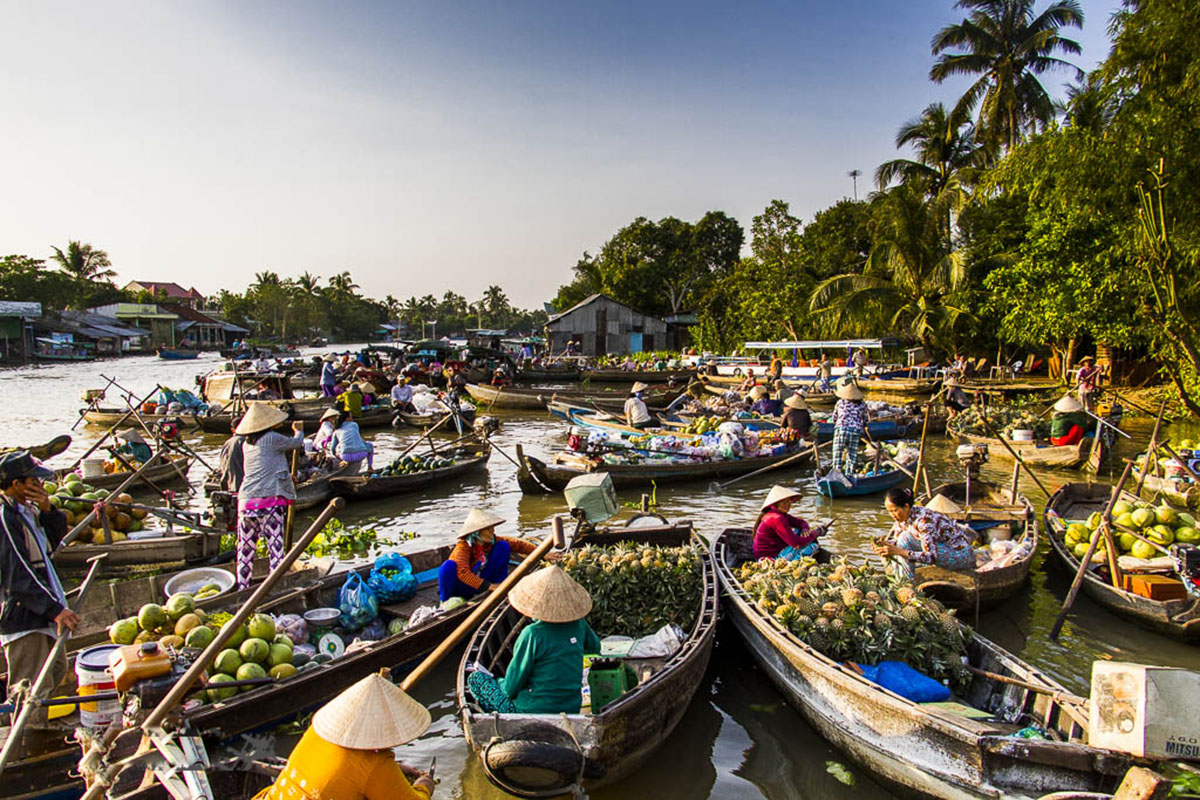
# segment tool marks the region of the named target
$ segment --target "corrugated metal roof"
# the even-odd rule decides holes
[[[9,316],[13,317],[20,316],[40,317],[42,314],[42,305],[38,302],[6,301],[0,301],[0,316]]]

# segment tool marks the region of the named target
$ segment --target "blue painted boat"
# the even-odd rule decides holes
[[[190,360],[197,359],[199,355],[199,351],[192,351],[174,350],[163,347],[158,349],[157,354],[159,358],[169,360]]]
[[[817,478],[817,492],[823,496],[833,498],[847,496],[859,496],[879,493],[898,485],[911,478],[899,469],[894,468],[876,473],[868,473],[847,477],[851,484],[847,486],[839,481],[834,481],[822,476]]]

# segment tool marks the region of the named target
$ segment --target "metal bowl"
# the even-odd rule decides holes
[[[211,567],[202,567],[182,571],[173,576],[165,582],[163,589],[167,598],[181,592],[189,592],[194,593],[207,584],[214,583],[221,587],[219,595],[229,591],[234,587],[236,580],[233,574],[227,570]]]
[[[340,611],[336,608],[327,607],[323,608],[310,609],[303,614],[304,620],[311,626],[326,626],[332,624],[339,617]]]

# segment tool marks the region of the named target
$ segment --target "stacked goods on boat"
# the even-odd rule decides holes
[[[744,564],[736,570],[740,582],[759,607],[811,647],[834,660],[873,665],[883,661],[900,661],[932,678],[959,687],[968,685],[972,676],[962,663],[970,631],[938,602],[919,593],[910,581],[889,577],[882,567],[870,564],[854,565],[842,558],[837,564],[823,565],[811,559],[789,561],[765,559]]]
[[[1171,456],[1165,448],[1161,447],[1157,448],[1156,456],[1153,460],[1157,465],[1162,475],[1171,480],[1190,482],[1194,482],[1188,470],[1200,472],[1200,443],[1189,439],[1182,439],[1175,449],[1175,454],[1179,456],[1180,461]],[[1136,464],[1139,469],[1146,469],[1148,453],[1140,453],[1136,459]],[[1153,474],[1153,465],[1150,472]]]
[[[108,490],[95,488],[87,484],[75,473],[69,473],[61,484],[47,480],[43,485],[50,498],[51,505],[63,511],[68,525],[72,527],[82,520],[92,509],[95,503],[107,500],[122,504],[132,504],[132,497],[125,493],[113,496]],[[143,530],[147,510],[133,507],[127,512],[118,510],[114,505],[105,506],[113,543],[127,539],[127,534]],[[82,533],[71,544],[90,542],[106,543],[102,529],[103,523],[98,514],[91,522],[92,531]]]
[[[1119,500],[1113,505],[1112,516],[1114,525],[1113,540],[1121,555],[1121,566],[1126,569],[1149,565],[1125,560],[1127,555],[1144,563],[1166,554],[1162,551],[1176,543],[1195,545],[1200,544],[1200,534],[1196,519],[1189,514],[1180,512],[1166,505],[1154,506],[1149,503]],[[1091,563],[1099,565],[1105,563],[1107,558],[1106,542],[1099,531],[1103,516],[1096,511],[1086,520],[1067,521],[1064,540],[1078,559],[1084,556],[1092,539],[1099,537],[1099,541]]]
[[[600,455],[602,462],[610,464],[640,463],[647,460],[684,462],[711,461],[744,458],[777,456],[786,453],[788,449],[785,433],[778,431],[756,431],[747,429],[738,421],[723,422],[714,430],[699,435],[683,434],[664,434],[631,435],[599,429],[574,429],[568,441],[572,450]]]
[[[210,407],[208,403],[187,389],[171,389],[163,387],[154,398],[143,403],[141,409],[142,413],[159,415],[192,413],[199,414],[207,413]]]
[[[369,477],[387,477],[413,474],[452,466],[456,462],[455,458],[449,458],[430,453],[418,455],[410,454],[398,457],[382,469],[369,473]]]
[[[1050,434],[1050,422],[1029,409],[1006,406],[988,406],[986,412],[986,419],[992,430],[997,431],[1007,438],[1012,439],[1014,431],[1032,431],[1034,440],[1047,439]],[[948,426],[953,432],[978,436],[991,436],[992,434],[985,425],[980,407],[972,405],[960,413]]]

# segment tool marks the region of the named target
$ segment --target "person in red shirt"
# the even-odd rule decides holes
[[[501,517],[472,507],[462,527],[458,539],[449,557],[439,569],[439,598],[443,602],[452,597],[468,599],[502,581],[507,577],[511,554],[527,555],[535,549],[534,545],[521,539],[495,536],[495,527],[506,521]]]
[[[753,552],[755,560],[772,558],[797,559],[815,555],[819,549],[818,538],[825,533],[825,526],[810,526],[804,519],[791,515],[789,511],[794,501],[801,496],[800,492],[775,485],[770,491],[762,506],[754,527]]]

